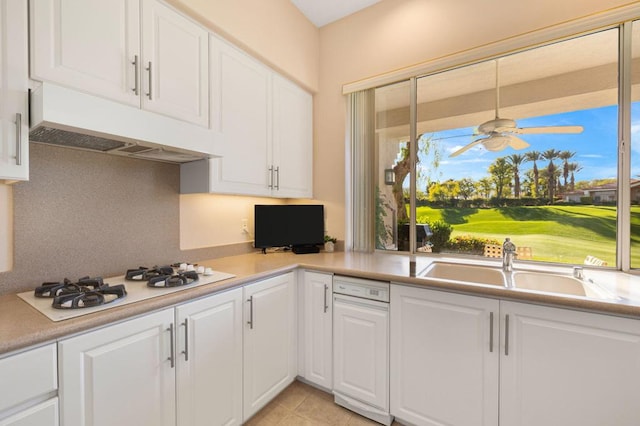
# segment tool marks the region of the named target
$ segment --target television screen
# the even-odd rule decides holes
[[[254,238],[256,248],[309,246],[320,245],[324,243],[324,205],[255,205]]]

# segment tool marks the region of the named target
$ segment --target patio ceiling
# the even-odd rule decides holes
[[[500,81],[500,117],[517,119],[606,106],[616,104],[618,99],[617,46],[618,31],[608,30],[591,35],[517,53],[499,59]],[[463,67],[418,79],[418,133],[431,132],[474,126],[495,117],[495,60]],[[387,86],[376,90],[376,129],[388,140],[408,139],[409,126],[408,83]],[[640,58],[633,61],[633,81],[635,85],[640,85]],[[640,97],[640,90],[634,90],[634,100]]]

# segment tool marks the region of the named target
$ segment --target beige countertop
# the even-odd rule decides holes
[[[201,265],[235,275],[232,279],[188,289],[142,301],[54,323],[14,294],[0,296],[0,355],[51,341],[142,314],[181,303],[271,276],[294,270],[299,267],[324,272],[397,282],[431,288],[508,300],[520,301],[636,318],[640,318],[640,277],[615,271],[585,269],[585,277],[593,280],[610,293],[621,299],[615,300],[560,295],[511,289],[506,287],[410,277],[410,255],[375,253],[371,254],[338,252],[301,255],[287,253],[270,253],[266,255],[255,253],[197,262]],[[434,256],[415,256],[418,273],[426,268],[435,260],[481,264],[500,267],[497,261],[473,261]],[[571,275],[571,267],[545,266],[529,266],[523,263],[515,265],[518,270],[532,270]]]

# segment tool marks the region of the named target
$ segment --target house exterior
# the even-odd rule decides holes
[[[569,192],[562,194],[562,199],[564,202],[575,203],[580,203],[585,197],[589,197],[594,204],[613,203],[617,201],[617,183],[611,183],[592,187],[581,190]],[[640,203],[640,180],[632,178],[630,187],[631,189],[631,199],[632,203]]]

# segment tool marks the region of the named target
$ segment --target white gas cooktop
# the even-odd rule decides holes
[[[43,298],[35,297],[33,290],[17,294],[19,297],[53,321],[60,321],[108,309],[113,307],[120,306],[180,291],[191,288],[224,280],[235,277],[235,275],[217,271],[212,271],[212,273],[207,275],[199,274],[199,280],[190,284],[182,286],[162,288],[152,288],[148,287],[146,281],[135,281],[125,280],[125,276],[118,276],[104,279],[104,283],[113,286],[124,283],[127,293],[125,297],[103,305],[77,309],[57,309],[52,307],[52,298]]]

